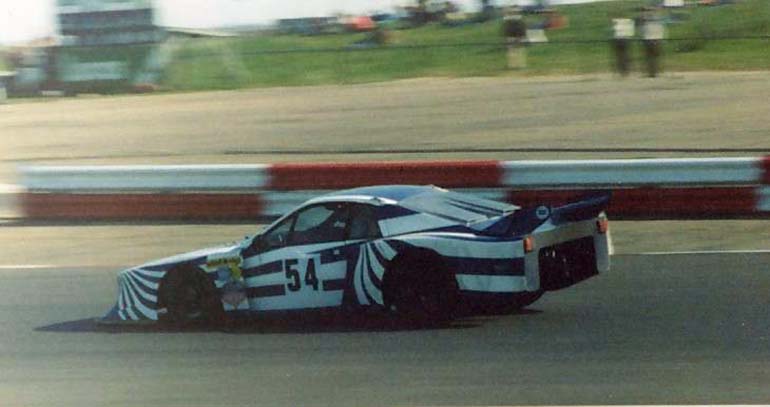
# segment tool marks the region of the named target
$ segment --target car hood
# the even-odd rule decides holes
[[[156,321],[161,310],[158,306],[159,287],[166,273],[175,266],[184,263],[190,264],[206,272],[212,272],[210,265],[222,265],[218,260],[223,260],[227,261],[234,258],[240,259],[240,253],[246,241],[223,245],[193,251],[148,262],[141,265],[125,269],[118,273],[118,300],[112,308],[99,322],[107,324],[138,323]]]
[[[132,268],[138,268],[154,270],[158,271],[167,269],[175,265],[188,262],[196,264],[204,264],[208,258],[226,257],[233,256],[237,256],[241,248],[241,244],[237,243],[232,244],[216,246],[197,250],[168,257],[148,262]]]

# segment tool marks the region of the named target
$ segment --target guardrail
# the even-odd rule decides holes
[[[770,217],[770,156],[743,158],[717,158],[527,161],[439,161],[230,165],[150,166],[43,166],[21,167],[20,175],[25,191],[18,196],[22,216],[29,219],[94,221],[107,220],[157,221],[162,220],[207,221],[245,221],[277,216],[310,197],[332,190],[368,185],[387,184],[433,184],[521,205],[560,204],[573,200],[590,191],[612,190],[613,196],[608,213],[616,219],[658,219]]]

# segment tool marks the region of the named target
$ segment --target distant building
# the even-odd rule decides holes
[[[57,12],[59,25],[59,31],[62,38],[62,44],[68,46],[85,46],[134,44],[151,44],[159,42],[162,38],[161,33],[154,24],[154,15],[151,0],[59,0]]]
[[[0,71],[0,103],[2,103],[6,100],[8,92],[7,91],[10,82],[14,77],[16,73]]]
[[[55,82],[63,89],[74,92],[121,90],[134,86],[155,82],[159,79],[162,66],[159,45],[165,37],[164,31],[155,25],[152,0],[57,0],[57,17],[59,25],[60,45],[54,50]]]
[[[36,95],[42,90],[51,87],[51,79],[53,75],[52,50],[56,44],[54,38],[39,39],[7,49],[5,57],[7,62],[14,71],[13,75],[5,77],[5,86],[8,94],[15,95]]]

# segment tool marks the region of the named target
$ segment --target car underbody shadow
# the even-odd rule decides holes
[[[535,309],[523,308],[525,309],[520,309],[511,311],[499,310],[483,310],[474,314],[477,316],[485,316],[492,317],[496,316],[517,315],[526,315],[539,314],[543,312],[543,311]]]
[[[375,314],[352,315],[343,313],[326,313],[315,315],[294,315],[290,314],[233,318],[225,323],[217,324],[191,323],[180,326],[156,323],[130,324],[102,324],[95,318],[88,318],[56,323],[35,328],[38,332],[128,334],[133,333],[201,333],[205,332],[235,334],[296,334],[362,332],[386,332],[416,330],[445,330],[472,329],[500,317],[500,315],[471,315],[463,316],[450,323],[419,324],[395,318],[387,315]],[[540,313],[541,311],[524,309],[510,314],[521,316]]]

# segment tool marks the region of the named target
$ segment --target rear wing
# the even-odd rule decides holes
[[[608,192],[586,195],[571,203],[556,207],[542,205],[522,208],[503,217],[478,232],[482,234],[493,236],[519,236],[528,234],[544,223],[549,220],[555,225],[591,219],[597,217],[608,207],[612,195]]]
[[[611,193],[604,193],[585,196],[578,201],[558,207],[552,209],[551,214],[551,219],[554,224],[559,224],[569,222],[573,222],[585,220],[597,217],[602,212],[608,207],[611,197]]]

